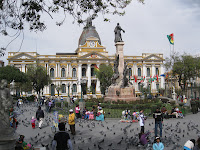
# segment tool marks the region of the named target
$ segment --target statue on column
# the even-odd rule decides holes
[[[9,112],[10,109],[13,105],[13,101],[10,95],[10,91],[7,87],[7,81],[3,79],[2,81],[1,79],[0,88],[0,127],[1,125],[0,129],[1,129],[6,133],[8,133],[8,130],[11,131],[10,129],[13,129],[11,128],[10,127]]]
[[[121,32],[122,30],[125,34],[125,30],[123,30],[119,24],[118,22],[117,25],[118,26],[116,26],[114,31],[115,35],[115,40],[114,41],[115,43],[119,42],[123,42],[121,34]]]
[[[86,24],[85,28],[88,28],[93,27],[92,24],[92,17],[88,17],[84,22],[86,22]]]

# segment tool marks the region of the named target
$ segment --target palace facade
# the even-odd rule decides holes
[[[91,97],[98,98],[102,96],[100,89],[100,81],[96,78],[95,73],[95,66],[99,67],[101,63],[114,65],[115,56],[108,55],[108,52],[105,47],[101,44],[101,40],[94,26],[86,27],[88,26],[84,27],[78,43],[78,47],[74,53],[56,53],[56,55],[41,55],[35,52],[8,52],[8,65],[13,65],[18,68],[23,72],[26,72],[29,65],[36,64],[36,61],[40,65],[45,67],[52,80],[51,84],[45,87],[41,93],[45,96],[58,96],[58,94],[63,97],[72,96],[81,96],[81,90],[83,93],[84,97]],[[165,88],[164,77],[159,75],[164,74],[164,69],[163,60],[164,62],[163,54],[159,53],[142,53],[142,56],[127,56],[124,53],[124,59],[128,64],[130,81],[132,82],[135,87],[136,94],[137,96],[141,95],[143,86],[147,88],[154,94],[158,93],[160,88]],[[157,76],[158,79],[150,82],[149,78]],[[35,94],[31,91],[23,94]],[[133,80],[135,76],[138,80]],[[141,79],[145,77],[144,81]]]

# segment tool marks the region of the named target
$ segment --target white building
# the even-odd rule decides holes
[[[35,52],[8,52],[8,64],[13,65],[21,70],[21,71],[26,72],[29,65],[38,63],[46,68],[52,80],[52,84],[47,86],[43,90],[43,95],[48,96],[59,96],[56,87],[61,86],[60,96],[68,97],[68,95],[81,96],[81,81],[85,81],[82,87],[83,93],[85,96],[96,97],[98,98],[102,96],[100,89],[100,81],[96,77],[94,71],[95,66],[99,67],[100,64],[104,63],[114,65],[115,56],[109,56],[106,47],[102,46],[100,38],[94,26],[90,27],[84,27],[84,28],[79,40],[78,47],[74,53],[56,53],[56,55],[41,55]],[[135,87],[136,95],[141,95],[141,78],[145,76],[144,86],[149,87],[151,93],[156,94],[159,88],[165,88],[164,77],[159,75],[164,74],[163,58],[163,54],[159,53],[154,54],[152,53],[143,53],[142,56],[127,56],[124,53],[124,60],[128,63],[129,71],[129,76],[131,81]],[[155,76],[158,75],[158,81],[156,80],[153,82],[149,82],[149,78]],[[136,83],[133,76],[137,77],[137,81]],[[28,93],[31,94],[31,92]]]

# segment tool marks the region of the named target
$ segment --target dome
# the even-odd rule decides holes
[[[79,39],[79,43],[77,44],[82,45],[84,45],[86,42],[87,38],[92,37],[98,38],[99,40],[98,41],[101,46],[101,41],[99,35],[96,30],[94,26],[87,27],[87,26],[83,28],[83,31]]]

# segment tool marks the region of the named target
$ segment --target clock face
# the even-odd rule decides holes
[[[95,47],[95,42],[93,41],[90,42],[90,47]]]

